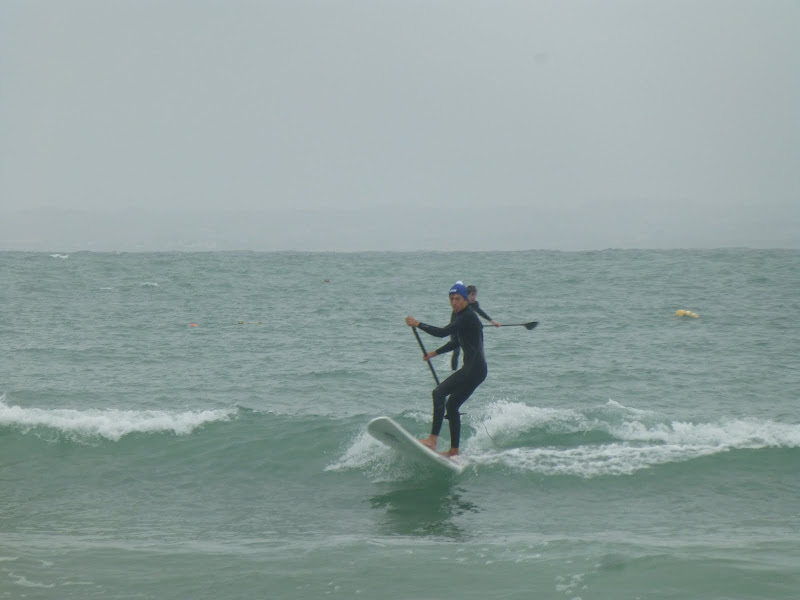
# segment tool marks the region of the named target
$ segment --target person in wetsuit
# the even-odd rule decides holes
[[[491,323],[496,327],[500,327],[502,324],[494,320],[484,311],[481,309],[477,300],[477,288],[473,285],[466,286],[468,294],[468,301],[470,308],[483,318]],[[451,358],[451,369],[455,371],[458,367],[458,361],[460,353],[460,348],[456,347],[453,351]],[[451,316],[451,323],[456,314],[454,310]],[[451,340],[455,338],[455,336],[451,336]]]
[[[450,304],[453,310],[453,317],[449,325],[441,328],[423,323],[411,316],[405,318],[407,325],[421,329],[431,335],[442,338],[453,336],[449,342],[435,351],[429,352],[422,359],[427,361],[440,354],[460,347],[464,353],[464,362],[462,367],[438,385],[432,392],[433,402],[433,411],[431,435],[420,442],[435,451],[447,408],[451,441],[450,451],[443,453],[449,456],[459,455],[460,433],[461,424],[459,408],[485,379],[488,372],[483,345],[483,327],[477,316],[469,307],[467,288],[459,281],[450,288],[449,293]]]

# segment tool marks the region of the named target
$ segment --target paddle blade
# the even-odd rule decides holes
[[[528,330],[532,330],[533,329],[538,325],[538,321],[534,321],[525,324],[525,328]]]

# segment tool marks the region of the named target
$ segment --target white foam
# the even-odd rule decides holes
[[[475,430],[473,441],[482,447],[490,447],[503,440],[511,440],[532,429],[545,429],[552,432],[563,433],[585,432],[594,429],[597,425],[597,420],[589,417],[576,410],[544,408],[527,405],[523,403],[500,400],[492,403],[486,407],[483,417],[479,414],[469,420]]]
[[[38,582],[29,580],[23,575],[17,575],[16,573],[9,571],[8,575],[10,580],[15,584],[22,587],[30,588],[34,588],[51,589],[55,587],[55,584],[47,584],[42,582]]]
[[[658,422],[658,417],[651,412],[628,408],[612,401],[603,406],[584,411],[533,407],[517,402],[500,401],[489,405],[484,420],[472,424],[476,434],[467,441],[465,453],[470,455],[470,462],[479,465],[500,465],[508,468],[545,474],[587,477],[630,474],[657,465],[682,462],[739,449],[758,449],[772,447],[800,447],[800,424],[790,424],[758,419],[721,420],[708,423],[695,423],[684,421]],[[611,438],[610,442],[563,446],[519,447],[519,438],[538,429],[548,434],[601,433]]]
[[[641,470],[662,464],[685,461],[716,453],[718,449],[708,448],[698,448],[654,446],[633,446],[626,444],[605,444],[593,446],[589,445],[569,448],[515,448],[506,450],[485,452],[475,455],[469,454],[470,462],[477,465],[500,465],[515,470],[528,471],[548,475],[562,475],[589,478],[607,475],[629,475]]]
[[[206,423],[229,420],[235,413],[236,409],[175,412],[157,410],[129,411],[110,409],[87,409],[83,410],[26,408],[14,405],[8,406],[0,397],[0,425],[16,428],[26,432],[36,428],[47,428],[54,429],[75,438],[102,438],[117,441],[127,434],[136,433],[159,433],[170,432],[180,436],[188,434]]]
[[[754,449],[770,447],[800,447],[800,425],[754,420],[723,420],[715,423],[696,423],[675,421],[671,423],[648,426],[640,423],[626,423],[609,428],[610,432],[621,439],[642,442],[649,442],[686,447],[695,447],[714,448],[719,450],[736,449]]]
[[[367,466],[373,459],[381,445],[380,443],[365,432],[355,437],[337,462],[328,466],[325,470],[330,471],[338,471],[352,469],[358,469]]]
[[[384,481],[393,481],[407,477],[413,472],[408,463],[403,461],[398,455],[385,445],[377,441],[364,430],[354,438],[339,459],[326,467],[324,471],[339,471],[357,470],[369,473],[372,480],[377,482]]]

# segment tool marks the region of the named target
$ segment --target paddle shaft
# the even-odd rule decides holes
[[[424,356],[426,356],[427,352],[419,335],[417,331],[416,327],[412,327],[412,329]],[[438,386],[440,384],[439,380],[433,366],[428,359],[427,363],[429,367],[435,381]]]
[[[500,327],[519,326],[524,326],[526,329],[531,330],[535,328],[538,324],[538,321],[532,321],[534,322],[523,323],[501,324]],[[495,325],[483,324],[483,328],[492,327]]]

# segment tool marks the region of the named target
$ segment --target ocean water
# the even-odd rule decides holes
[[[659,251],[431,253],[0,253],[0,599],[290,599],[294,598],[648,600],[675,599],[797,599],[800,586],[800,251],[723,249]],[[365,434],[368,420],[387,414],[421,437],[429,431],[433,380],[404,316],[442,325],[450,319],[447,291],[456,278],[478,286],[481,306],[501,323],[540,321],[538,328],[506,327],[484,331],[490,376],[463,407],[462,452],[469,467],[459,476],[443,475],[406,462]],[[447,356],[432,361],[441,378],[450,373]],[[696,312],[700,318],[675,316],[679,308]],[[420,334],[428,350],[440,340]]]

